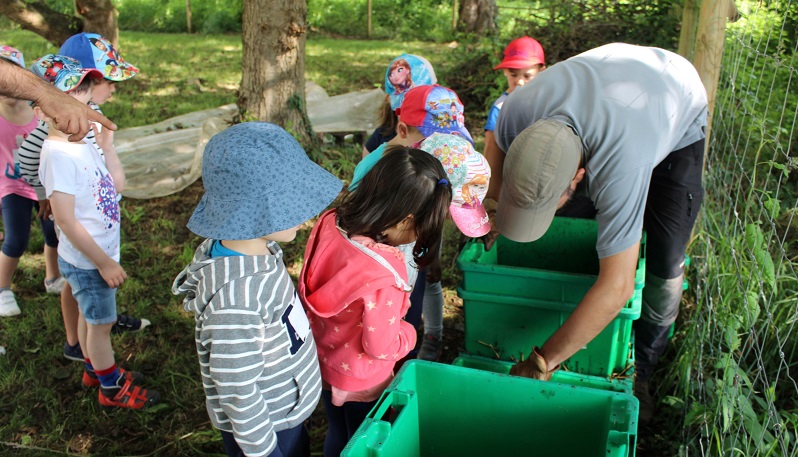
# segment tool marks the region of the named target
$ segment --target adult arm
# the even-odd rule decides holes
[[[563,325],[538,349],[538,353],[545,361],[548,374],[591,341],[618,315],[634,292],[634,280],[640,244],[636,242],[633,246],[617,254],[601,259],[598,279]],[[528,360],[513,367],[513,374],[541,379],[549,379],[540,375],[540,371],[535,365],[535,358],[533,353]]]
[[[503,166],[505,158],[505,153],[499,147],[496,142],[493,130],[485,130],[485,141],[484,156],[488,162],[491,170],[491,176],[484,204],[489,217],[491,228],[488,234],[484,235],[482,239],[486,250],[490,250],[498,237],[499,233],[496,229],[495,225],[496,205],[499,199],[503,180]]]
[[[94,264],[103,278],[110,287],[115,288],[121,286],[127,277],[126,273],[120,265],[105,253],[75,216],[75,196],[54,190],[50,196],[51,206],[56,223],[72,244]]]
[[[85,137],[89,130],[91,122],[97,122],[112,130],[116,130],[116,125],[104,116],[67,94],[58,90],[32,73],[4,59],[0,59],[0,95],[25,100],[31,100],[45,112],[53,121],[58,130],[69,134],[69,141],[78,141]]]
[[[484,155],[491,169],[491,176],[487,193],[485,198],[491,198],[498,202],[503,180],[503,166],[505,157],[505,153],[497,145],[493,131],[485,130],[485,142]]]

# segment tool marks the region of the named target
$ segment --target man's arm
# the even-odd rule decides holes
[[[550,378],[551,374],[559,365],[585,346],[591,341],[618,315],[634,292],[634,280],[639,250],[639,242],[618,254],[600,260],[600,272],[597,280],[563,325],[549,338],[541,348],[535,348],[527,360],[513,366],[510,373],[514,375],[546,380]]]
[[[54,121],[56,129],[70,135],[69,141],[79,141],[88,133],[91,122],[97,122],[112,130],[116,130],[116,125],[104,116],[65,93],[60,91],[30,72],[4,59],[0,59],[0,95],[25,100],[32,100]]]
[[[500,149],[495,140],[494,132],[486,129],[485,134],[485,139],[484,156],[488,162],[491,170],[491,176],[488,190],[486,194],[486,198],[491,198],[498,202],[502,185],[503,177],[503,166],[505,157],[505,153]]]

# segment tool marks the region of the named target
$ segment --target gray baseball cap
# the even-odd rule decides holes
[[[553,219],[560,198],[572,181],[578,169],[582,154],[582,144],[580,139],[568,125],[561,121],[545,119],[537,121],[522,131],[511,144],[504,161],[502,186],[497,213],[497,228],[502,235],[517,242],[530,242],[538,239],[545,234]]]

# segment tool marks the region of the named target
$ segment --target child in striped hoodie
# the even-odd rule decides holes
[[[324,209],[339,193],[343,183],[311,161],[293,137],[275,124],[248,122],[231,127],[214,136],[205,147],[202,173],[205,193],[187,225],[192,232],[207,238],[197,249],[193,260],[174,281],[173,293],[186,295],[183,307],[196,317],[195,338],[207,408],[212,424],[222,432],[225,450],[229,456],[308,456],[309,440],[304,424],[318,404],[321,382],[316,347],[309,323],[284,264],[282,251],[277,243],[292,241],[301,225]]]

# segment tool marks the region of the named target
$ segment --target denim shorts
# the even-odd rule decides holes
[[[83,269],[77,268],[65,261],[59,255],[58,264],[61,273],[71,286],[73,295],[78,303],[79,309],[87,323],[93,325],[102,325],[116,322],[117,318],[116,303],[116,288],[110,288],[97,269]]]

